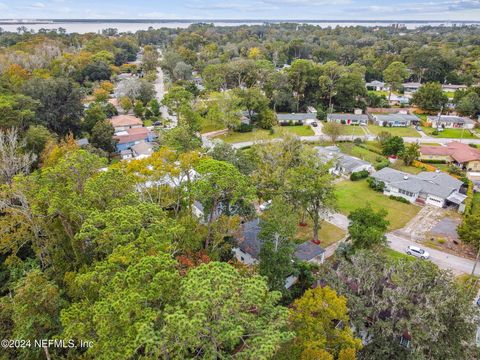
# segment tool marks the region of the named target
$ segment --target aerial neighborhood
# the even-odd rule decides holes
[[[1,359],[182,359],[367,360],[404,359],[440,360],[477,359],[480,353],[480,116],[479,26],[428,25],[411,28],[403,24],[339,26],[284,22],[228,23],[185,22],[181,25],[146,27],[136,32],[107,28],[97,32],[76,33],[61,28],[32,30],[20,23],[17,31],[0,30],[0,333],[3,340]]]

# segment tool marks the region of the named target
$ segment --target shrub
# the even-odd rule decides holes
[[[422,159],[421,161],[422,163],[439,164],[445,164],[446,162],[445,160],[435,159]]]
[[[244,123],[242,123],[237,129],[237,131],[242,133],[251,132],[253,129],[253,125]]]
[[[388,167],[390,163],[389,162],[387,159],[383,159],[382,161],[377,163],[377,164],[374,165],[375,170],[377,170],[377,171],[382,169]]]
[[[445,244],[446,240],[444,238],[440,238],[437,240],[439,244]]]
[[[363,143],[363,140],[360,138],[355,138],[353,142],[354,144],[358,146]]]
[[[363,170],[361,171],[352,173],[350,176],[350,180],[353,181],[355,181],[367,178],[369,176],[369,172],[367,170]]]
[[[384,182],[375,180],[374,178],[370,177],[367,180],[368,183],[370,187],[371,188],[376,191],[381,192],[383,192],[385,187],[385,186]]]
[[[390,199],[398,201],[404,203],[409,204],[410,202],[406,199],[400,196],[398,196],[390,195],[389,197]]]

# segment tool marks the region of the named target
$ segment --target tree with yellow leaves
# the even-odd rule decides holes
[[[355,352],[362,347],[360,339],[355,338],[349,325],[348,307],[346,306],[347,300],[344,296],[338,296],[334,290],[329,287],[317,288],[306,291],[304,295],[293,303],[292,309],[290,315],[290,319],[293,330],[296,332],[296,337],[293,341],[293,347],[300,356],[301,360],[331,360],[335,359],[342,360],[346,360],[355,359]]]

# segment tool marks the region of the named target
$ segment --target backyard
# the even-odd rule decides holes
[[[290,133],[299,136],[310,136],[314,135],[314,133],[310,126],[298,125],[300,126],[275,126],[272,133],[268,130],[254,128],[252,132],[231,132],[227,134],[216,137],[223,140],[228,143],[246,142],[248,141],[265,140],[279,138],[285,133]]]
[[[445,129],[442,131],[438,132],[438,135],[434,135],[433,133],[436,129],[435,128],[427,127],[423,127],[423,130],[427,135],[438,138],[443,138],[472,139],[476,139],[477,137],[468,130],[466,129]]]
[[[368,125],[368,131],[374,135],[378,135],[381,132],[389,132],[392,136],[409,137],[420,137],[420,134],[412,127],[386,127],[375,125]]]
[[[393,230],[402,228],[420,211],[420,207],[411,204],[407,204],[391,199],[379,192],[372,190],[369,186],[366,180],[356,181],[357,182],[347,181],[338,182],[336,192],[339,210],[343,213],[347,215],[352,211],[370,204],[374,210],[386,209],[388,212],[387,218],[390,223],[389,229]]]
[[[367,142],[360,146],[354,144],[350,142],[339,143],[338,146],[342,152],[349,155],[356,157],[374,164],[380,160],[385,159],[384,156],[374,151],[382,152],[377,142]]]
[[[334,243],[339,241],[346,236],[346,232],[345,231],[325,221],[321,222],[321,227],[319,233],[320,246],[324,248]],[[308,218],[307,221],[307,226],[299,226],[295,241],[297,243],[302,243],[306,241],[312,240],[313,236],[312,237],[313,232],[311,222]]]

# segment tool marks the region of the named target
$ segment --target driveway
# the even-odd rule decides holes
[[[394,250],[403,253],[408,246],[422,246],[415,241],[420,235],[422,227],[426,227],[425,231],[429,231],[438,221],[438,217],[443,215],[440,208],[426,206],[402,229],[392,232],[386,234],[388,242],[388,246]],[[451,271],[456,275],[466,273],[470,274],[475,261],[447,253],[435,249],[427,248],[430,255],[430,260],[442,269]],[[330,223],[344,230],[348,230],[349,219],[345,215],[338,213],[333,213],[325,220]],[[326,249],[326,257],[332,256],[339,243],[334,243]],[[480,263],[476,269],[475,274],[480,276]]]
[[[315,126],[310,126],[313,131],[315,136],[322,136],[323,134],[322,130],[323,128],[323,122],[319,121],[317,121],[318,126],[314,127]]]

